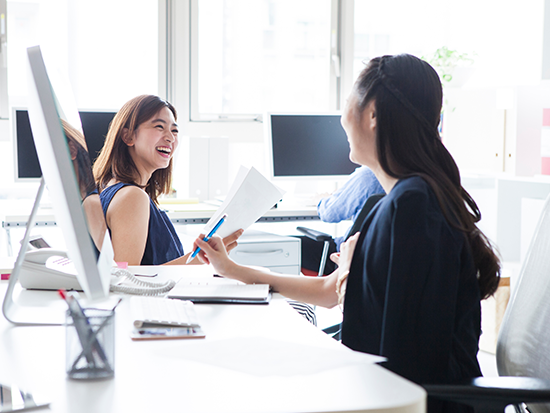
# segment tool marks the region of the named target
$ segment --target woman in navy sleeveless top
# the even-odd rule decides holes
[[[112,240],[116,261],[123,262],[133,265],[185,264],[187,258],[174,228],[166,213],[158,208],[158,196],[171,192],[172,159],[178,145],[177,113],[172,105],[159,97],[151,95],[141,95],[127,102],[116,115],[111,123],[103,149],[94,164],[94,174],[100,194],[101,201],[107,224]],[[229,250],[237,246],[236,241],[243,231],[238,231],[223,240]],[[200,264],[196,258],[192,263]]]
[[[351,160],[372,170],[387,194],[368,214],[360,231],[342,245],[340,255],[334,258],[340,267],[326,277],[283,277],[239,266],[229,259],[220,239],[214,237],[207,243],[198,238],[194,243],[201,248],[200,259],[214,265],[219,274],[249,283],[269,283],[273,289],[290,298],[328,307],[343,303],[342,343],[353,349],[386,357],[385,367],[417,383],[450,383],[481,375],[477,357],[480,328],[480,300],[493,294],[498,285],[500,270],[499,261],[489,242],[475,225],[481,217],[477,206],[461,185],[459,171],[452,157],[442,143],[438,131],[442,102],[442,88],[438,75],[428,63],[410,55],[375,57],[362,71],[347,102],[341,121],[348,137]],[[427,408],[430,413],[468,410],[464,406],[429,399]]]
[[[183,248],[176,232],[167,214],[156,206],[152,200],[150,200],[148,232],[145,249],[140,265],[159,265],[176,259],[184,255]],[[121,183],[117,183],[104,189],[100,196],[102,206],[104,214],[107,215],[107,211],[112,199],[120,189],[131,184]]]

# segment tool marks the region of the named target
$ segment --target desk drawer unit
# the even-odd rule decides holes
[[[273,271],[289,274],[300,274],[301,260],[301,244],[299,238],[282,236],[258,231],[244,232],[238,242],[239,244],[235,249],[230,252],[230,257],[236,262],[243,265],[252,265],[266,267]]]

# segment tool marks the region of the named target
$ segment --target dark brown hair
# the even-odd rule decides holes
[[[169,109],[177,121],[177,114],[175,108],[168,102],[157,96],[151,95],[141,95],[129,101],[120,109],[111,122],[103,147],[94,164],[93,171],[100,192],[107,187],[112,178],[118,181],[137,185],[136,179],[140,174],[129,153],[128,147],[122,138],[124,129],[128,130],[129,136],[133,135],[140,125],[149,120],[165,107]],[[160,194],[169,193],[171,186],[172,162],[171,158],[168,168],[156,170],[143,188],[154,202],[157,203],[157,198]]]
[[[433,68],[426,62],[410,55],[404,54],[393,56],[385,56],[372,59],[361,73],[354,87],[360,109],[364,109],[368,103],[374,100],[375,106],[377,135],[376,139],[377,153],[381,168],[390,176],[399,179],[414,175],[420,176],[428,182],[435,194],[449,224],[465,233],[470,244],[475,265],[478,271],[478,280],[482,298],[487,298],[496,292],[500,277],[500,262],[490,242],[475,224],[482,218],[480,212],[475,202],[462,186],[458,168],[453,158],[443,144],[438,129],[442,105],[442,89],[439,77]]]
[[[81,131],[63,119],[60,120],[65,134],[73,162],[81,196],[83,200],[93,191],[96,189],[96,185],[92,171],[92,166],[85,139]]]

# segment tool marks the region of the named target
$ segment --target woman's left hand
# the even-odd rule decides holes
[[[341,244],[340,248],[340,252],[338,262],[339,269],[341,273],[349,271],[354,252],[360,233],[357,233],[352,236],[348,238],[348,240]]]
[[[347,284],[347,280],[353,256],[359,235],[359,233],[357,233],[350,237],[346,242],[342,243],[340,249],[340,253],[338,261],[338,276],[336,284],[336,292],[338,296],[338,304],[343,304],[346,291]]]
[[[240,229],[229,235],[227,237],[223,238],[223,243],[227,252],[229,252],[234,249],[238,245],[237,241],[239,237],[243,234],[244,230]]]

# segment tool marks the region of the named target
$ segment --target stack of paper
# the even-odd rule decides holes
[[[223,214],[227,214],[228,217],[217,233],[222,239],[240,229],[246,229],[274,206],[278,202],[282,199],[284,191],[274,185],[254,168],[248,168],[241,166],[236,178],[224,201],[205,226],[203,230],[203,234],[208,234]]]

